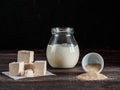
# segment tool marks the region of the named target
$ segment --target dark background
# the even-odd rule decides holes
[[[0,3],[0,49],[46,49],[46,47],[48,43],[51,36],[51,28],[56,27],[73,27],[75,31],[74,35],[78,43],[80,48],[104,48],[115,49],[119,49],[119,38],[120,36],[117,29],[116,28],[117,22],[116,24],[118,10],[117,7],[117,2],[110,0],[109,1],[103,0],[1,0]]]

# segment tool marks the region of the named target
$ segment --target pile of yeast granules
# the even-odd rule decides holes
[[[85,66],[88,72],[86,73],[81,74],[77,76],[77,79],[90,80],[102,80],[107,79],[107,76],[104,75],[97,72],[100,70],[101,66],[100,64],[89,64]]]

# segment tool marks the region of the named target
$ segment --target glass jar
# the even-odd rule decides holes
[[[55,27],[57,28],[52,28],[51,32],[52,34],[51,38],[48,44],[46,52],[48,63],[49,63],[51,67],[56,68],[71,68],[75,67],[76,63],[77,64],[79,57],[79,48],[77,43],[75,39],[73,33],[74,35],[74,31],[73,28],[67,27],[68,28],[63,28]]]

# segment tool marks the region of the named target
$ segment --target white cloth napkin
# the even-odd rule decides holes
[[[28,77],[20,76],[11,76],[8,71],[3,72],[1,73],[15,80],[24,79],[22,78],[26,78]],[[45,72],[47,73],[43,76],[45,76],[56,75],[48,71]]]

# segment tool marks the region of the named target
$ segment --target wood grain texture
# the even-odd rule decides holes
[[[80,56],[79,61],[75,68],[69,69],[55,69],[51,68],[48,64],[48,70],[56,74],[56,76],[38,77],[33,78],[29,78],[18,80],[17,81],[10,79],[12,78],[7,77],[0,73],[0,90],[94,90],[92,89],[100,90],[104,90],[108,89],[113,90],[119,90],[120,86],[120,51],[118,50],[110,50],[98,49],[100,50],[94,49],[83,49],[85,50],[80,50]],[[90,52],[96,52],[102,55],[105,61],[105,66],[102,72],[104,74],[109,77],[107,80],[93,81],[89,81],[79,80],[75,77],[78,75],[84,72],[81,66],[81,60],[85,54],[89,53]],[[13,61],[16,60],[17,56],[17,50],[12,50],[10,51],[0,51],[0,72],[8,70],[8,63]],[[45,50],[34,50],[35,52],[35,60],[46,60],[46,54]]]

